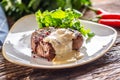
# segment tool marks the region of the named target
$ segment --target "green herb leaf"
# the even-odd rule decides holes
[[[56,9],[58,10],[52,12],[51,16],[53,17],[51,18],[59,18],[60,19],[65,18],[65,14],[66,16],[65,12],[60,9]]]
[[[70,9],[67,9],[64,11],[60,8],[55,10],[48,12],[50,11],[44,11],[42,14],[40,10],[35,13],[36,19],[38,23],[39,28],[47,27],[51,27],[52,25],[52,27],[61,28],[70,28],[76,30],[77,30],[84,36],[89,38],[94,36],[94,33],[91,32],[90,29],[85,29],[84,25],[81,24],[79,19],[82,15],[80,12],[74,9],[73,10],[69,8]]]

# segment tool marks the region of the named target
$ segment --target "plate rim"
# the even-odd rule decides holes
[[[111,43],[107,48],[108,49],[106,49],[99,54],[100,55],[94,56],[96,57],[90,60],[85,61],[84,63],[78,64],[73,64],[75,65],[70,64],[59,66],[55,65],[57,66],[53,66],[39,65],[27,64],[15,61],[8,58],[5,50],[5,45],[4,47],[5,43],[4,41],[2,48],[2,53],[5,59],[12,63],[22,66],[26,66],[34,68],[48,69],[59,69],[70,68],[84,65],[94,61],[103,56],[114,44],[117,37],[117,31],[113,28],[109,26],[104,25],[92,22],[84,20],[81,20],[92,24],[101,25],[104,27],[108,27],[107,28],[112,30],[113,32],[114,30],[114,35],[115,35],[112,42]],[[14,29],[16,24],[20,21],[27,17],[32,16],[35,14],[31,14],[29,15],[24,16],[16,21],[11,28],[8,34]],[[6,39],[5,40],[6,42]]]

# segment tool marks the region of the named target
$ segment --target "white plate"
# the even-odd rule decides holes
[[[53,62],[48,62],[48,61],[41,58],[40,58],[35,61],[31,57],[30,39],[30,36],[32,32],[36,29],[37,29],[37,24],[34,15],[29,15],[22,18],[15,23],[9,33],[3,45],[3,56],[9,61],[13,63],[25,66],[33,67],[38,68],[46,68],[53,69],[68,68],[78,66],[85,64],[86,64],[93,61],[97,59],[106,53],[106,52],[114,43],[116,39],[117,33],[113,28],[103,25],[102,25],[95,23],[87,21],[81,20],[81,23],[85,25],[86,28],[90,28],[92,32],[94,32],[96,35],[89,41],[85,42],[85,46],[81,48],[81,52],[84,53],[84,57],[75,62],[67,64],[55,65],[51,63]]]

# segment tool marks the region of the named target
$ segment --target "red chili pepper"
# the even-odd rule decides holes
[[[99,14],[97,15],[102,14],[107,14],[109,12],[107,12],[102,9],[98,8],[97,10],[96,8],[96,14]]]
[[[98,22],[98,23],[110,26],[115,27],[120,27],[120,20],[118,19],[100,19]]]
[[[100,19],[120,19],[120,13],[110,13],[106,14],[102,14],[98,16]]]
[[[94,9],[96,8],[88,7],[89,9],[93,11],[97,14],[99,15],[100,14],[104,14],[109,13],[100,8]]]

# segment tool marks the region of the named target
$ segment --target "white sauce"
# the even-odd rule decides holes
[[[73,41],[71,40],[75,38],[75,33],[67,29],[57,29],[57,30],[53,32],[48,36],[45,38],[44,39],[45,42],[47,42],[51,43],[53,48],[55,49],[55,53],[56,55],[54,60],[52,61],[55,62],[57,64],[58,61],[58,64],[67,62],[71,62],[72,60],[72,63],[75,59],[76,61],[75,56],[76,52],[72,50],[72,43]],[[74,56],[74,60],[73,58]]]

